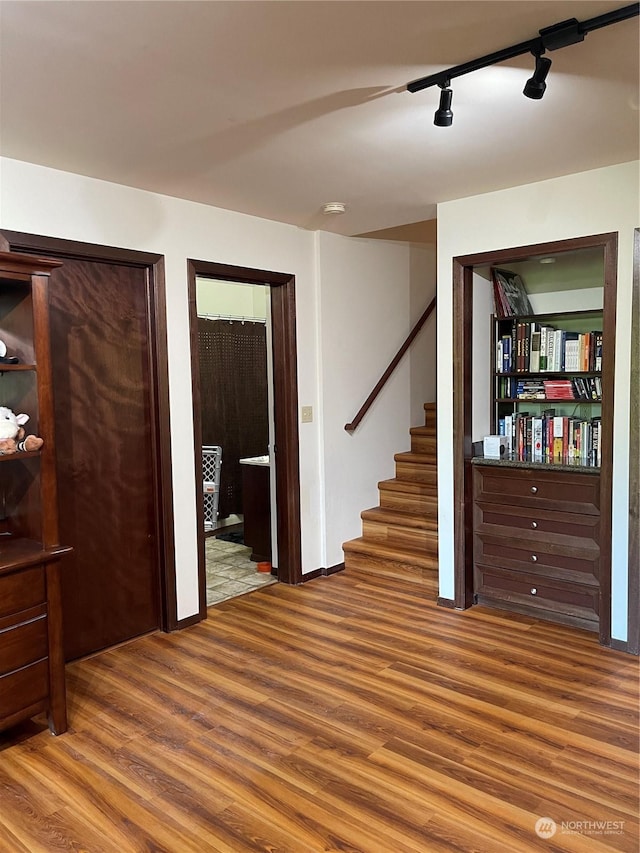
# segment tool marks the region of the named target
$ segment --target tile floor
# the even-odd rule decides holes
[[[256,563],[250,560],[251,547],[220,540],[210,535],[205,541],[207,607],[264,586],[278,582],[272,574],[257,572]]]

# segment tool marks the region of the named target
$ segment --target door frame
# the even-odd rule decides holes
[[[110,263],[144,269],[146,276],[146,322],[149,345],[148,367],[150,382],[151,453],[153,472],[153,500],[156,535],[154,544],[158,583],[159,614],[160,626],[163,631],[171,631],[180,627],[177,614],[170,423],[164,259],[162,255],[0,229],[0,250],[44,255],[55,258]]]
[[[280,582],[291,584],[302,584],[298,416],[295,287],[295,277],[291,274],[253,269],[192,259],[188,259],[189,314],[191,349],[197,530],[198,542],[198,571],[200,610],[200,618],[205,618],[207,614],[204,519],[204,495],[198,485],[202,480],[201,459],[202,436],[199,364],[199,345],[197,327],[196,276],[230,282],[266,285],[270,290],[273,358],[273,389],[275,432],[274,446],[277,512],[278,559],[277,576]]]
[[[617,296],[617,260],[618,232],[601,234],[453,257],[453,396],[454,528],[454,608],[465,609],[474,604],[473,568],[472,409],[473,271],[476,266],[502,266],[536,255],[549,255],[589,248],[602,248],[604,268],[602,411],[610,413],[607,419],[603,418],[602,459],[600,474],[600,505],[601,533],[599,640],[602,645],[611,646],[611,526],[613,443],[615,334]]]

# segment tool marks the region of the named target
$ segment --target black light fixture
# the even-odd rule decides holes
[[[453,93],[447,82],[441,89],[439,108],[434,115],[434,125],[441,127],[447,127],[452,125],[453,121],[453,113],[451,108]]]
[[[434,125],[443,127],[450,126],[454,120],[451,110],[452,92],[450,85],[451,80],[466,74],[531,52],[536,58],[536,67],[534,73],[525,86],[524,93],[528,98],[541,99],[546,89],[546,80],[552,61],[541,54],[582,42],[589,32],[638,16],[640,12],[640,3],[635,3],[582,22],[573,18],[539,30],[537,37],[468,62],[411,82],[406,86],[407,90],[414,93],[433,86],[441,87],[440,105],[434,116]]]
[[[546,89],[546,78],[551,67],[552,61],[544,56],[535,55],[535,69],[532,77],[528,79],[523,90],[523,94],[528,98],[538,100],[542,98]]]

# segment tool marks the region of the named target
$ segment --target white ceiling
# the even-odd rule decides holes
[[[341,0],[282,2],[186,2],[2,2],[0,6],[0,151],[5,156],[307,227],[357,234],[432,218],[438,202],[636,159],[639,155],[639,47],[637,18],[593,32],[582,43],[548,54],[553,62],[544,99],[532,102],[521,94],[534,62],[528,55],[454,80],[454,126],[440,129],[433,125],[438,89],[412,94],[402,90],[409,81],[534,37],[539,29],[574,16],[581,21],[625,5],[624,0],[549,2],[456,2],[348,2]],[[345,215],[329,219],[319,211],[327,201],[343,201],[349,209]]]

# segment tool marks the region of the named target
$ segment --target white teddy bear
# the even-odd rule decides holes
[[[25,414],[15,415],[12,410],[0,405],[0,455],[8,455],[19,451],[26,452],[39,450],[43,444],[43,440],[36,436],[30,435],[25,437],[25,432],[23,425],[29,420],[29,416]]]

